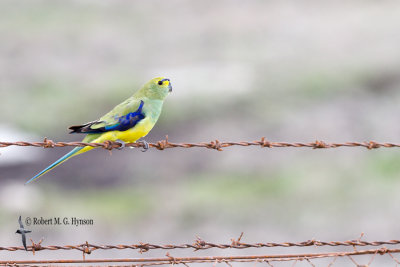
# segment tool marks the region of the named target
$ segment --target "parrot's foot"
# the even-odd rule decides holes
[[[142,142],[138,142],[143,144],[143,149],[140,151],[145,152],[149,149],[149,144],[144,140],[140,141]]]
[[[116,149],[121,150],[126,147],[126,143],[123,141],[119,139],[115,141],[118,142],[121,146],[118,148]]]

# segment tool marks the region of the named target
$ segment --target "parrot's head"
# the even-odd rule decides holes
[[[171,92],[172,92],[172,88],[171,83],[169,79],[164,77],[156,77],[158,78],[154,78],[144,85],[143,89],[144,89],[146,96],[152,99],[157,99],[164,100],[167,95]]]

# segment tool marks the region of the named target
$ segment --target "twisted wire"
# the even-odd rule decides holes
[[[376,241],[349,240],[345,241],[329,241],[309,240],[301,242],[289,242],[277,243],[273,242],[263,243],[245,243],[238,240],[232,239],[232,243],[226,243],[224,244],[207,242],[199,238],[193,243],[175,244],[159,244],[143,243],[127,245],[120,244],[118,245],[101,245],[91,244],[87,242],[82,244],[74,245],[64,245],[60,246],[56,245],[42,246],[40,241],[38,244],[32,243],[32,245],[27,247],[29,251],[52,250],[78,250],[89,254],[95,250],[110,250],[114,249],[121,250],[127,249],[138,250],[142,253],[151,250],[155,250],[159,249],[163,250],[182,249],[204,250],[213,248],[220,249],[236,249],[259,248],[284,247],[305,247],[314,246],[318,247],[327,246],[331,247],[346,246],[356,247],[363,246],[400,245],[400,240]],[[25,250],[24,246],[12,246],[8,247],[0,247],[0,251],[12,251]]]
[[[222,142],[217,139],[209,142],[187,143],[171,143],[168,139],[168,135],[166,138],[157,142],[148,144],[150,148],[154,148],[161,150],[172,148],[202,148],[213,149],[221,151],[225,148],[235,146],[240,146],[244,147],[255,146],[271,148],[305,148],[322,149],[346,147],[361,147],[369,149],[386,148],[399,148],[400,144],[385,142],[381,143],[373,141],[357,142],[330,143],[318,140],[313,142],[296,142],[292,143],[288,142],[273,142],[269,141],[264,137],[257,141],[242,141],[236,142],[230,141]],[[28,142],[24,141],[12,142],[0,142],[0,147],[19,146],[27,147],[26,146],[50,148],[71,146],[78,147],[83,147],[88,146],[96,148],[102,148],[110,150],[123,147],[122,143],[111,141],[106,141],[103,143],[69,142],[55,142],[49,139],[45,138],[42,142]],[[139,142],[137,143],[126,143],[124,147],[144,148],[145,144]]]
[[[140,266],[153,265],[164,265],[169,264],[173,265],[177,264],[200,263],[208,263],[212,262],[219,263],[242,262],[268,262],[266,263],[277,261],[298,261],[314,259],[328,258],[347,257],[365,255],[380,255],[400,253],[400,249],[389,249],[382,247],[384,248],[357,251],[317,253],[291,254],[263,255],[218,256],[208,256],[186,257],[173,257],[168,254],[164,257],[140,258],[120,258],[98,259],[82,259],[78,260],[74,259],[32,260],[16,260],[14,261],[0,260],[0,265],[12,266],[26,264],[66,264],[89,263],[134,263]],[[397,260],[392,256],[393,260],[397,262]],[[355,264],[357,263],[351,258]],[[370,262],[374,259],[372,258]]]

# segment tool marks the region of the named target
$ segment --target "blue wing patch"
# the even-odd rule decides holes
[[[73,131],[70,133],[100,133],[110,131],[125,131],[135,126],[140,121],[146,117],[142,110],[144,103],[142,99],[137,110],[133,112],[127,114],[116,118],[118,122],[112,125],[107,125],[103,127],[95,129],[91,128],[91,126],[102,122],[98,121],[79,126],[71,126],[69,129]]]
[[[144,104],[145,103],[141,100],[139,108],[134,112],[129,113],[126,115],[119,117],[118,118],[118,123],[109,126],[105,126],[105,130],[108,131],[124,131],[129,129],[133,127],[140,121],[145,118],[144,114],[142,113],[142,109]]]

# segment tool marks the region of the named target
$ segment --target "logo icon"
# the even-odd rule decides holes
[[[31,231],[30,230],[26,230],[25,231],[24,226],[22,222],[21,216],[19,216],[19,220],[18,220],[20,228],[16,231],[16,233],[21,234],[22,238],[22,242],[25,249],[27,252],[26,239],[26,235],[27,233],[31,233]]]

